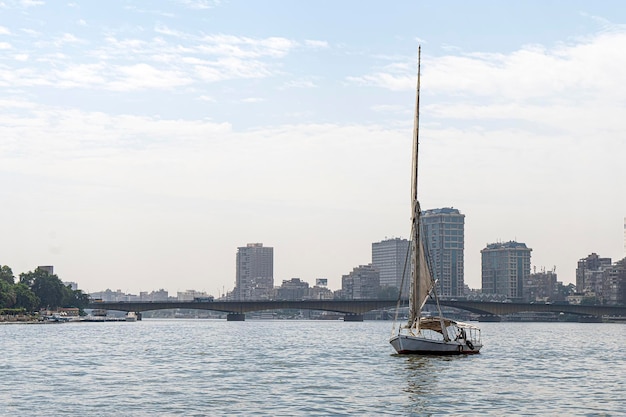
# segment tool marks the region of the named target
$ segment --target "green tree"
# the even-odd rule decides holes
[[[12,285],[3,280],[0,280],[0,308],[11,308],[14,306],[16,299],[15,291]]]
[[[28,287],[32,287],[36,274],[35,272],[30,271],[26,273],[21,273],[19,276],[19,283],[23,283],[24,284]]]
[[[34,272],[28,271],[30,272],[20,274],[20,283],[27,285],[35,295],[39,298],[41,307],[53,308],[62,306],[66,293],[65,290],[66,288],[56,274],[50,274],[45,270],[38,268]]]
[[[16,283],[13,287],[16,298],[15,303],[15,308],[22,308],[27,311],[30,312],[36,311],[39,307],[40,301],[38,297],[33,293],[29,287],[22,283]]]
[[[88,294],[84,293],[80,290],[73,290],[68,286],[66,286],[64,291],[65,293],[63,303],[63,307],[74,307],[79,308],[81,312],[85,308],[86,308],[90,301],[90,298]]]
[[[15,281],[15,278],[11,269],[9,266],[4,265],[0,267],[0,280],[4,281],[9,284],[13,285]]]

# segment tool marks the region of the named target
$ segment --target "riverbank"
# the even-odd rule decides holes
[[[39,316],[25,315],[0,315],[0,324],[23,323],[39,322]]]
[[[124,322],[129,321],[122,317],[88,317],[90,316],[76,318],[66,319],[42,318],[38,316],[0,316],[0,325],[7,324],[47,324],[70,323],[95,322]]]

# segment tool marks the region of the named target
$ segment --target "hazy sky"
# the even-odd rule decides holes
[[[592,252],[618,260],[624,256],[623,223],[626,209],[626,3],[620,1],[324,1],[76,1],[0,0],[0,264],[11,266],[16,274],[52,264],[60,278],[91,292],[110,288],[135,293],[165,288],[171,293],[196,288],[217,295],[234,287],[236,248],[255,241],[274,248],[274,283],[296,276],[313,284],[316,277],[327,277],[332,290],[341,287],[341,275],[371,261],[371,243],[389,237],[409,237],[410,166],[417,46],[422,45],[420,198],[423,208],[455,207],[465,214],[465,281],[471,288],[480,288],[480,251],[489,242],[516,240],[532,248],[532,266],[556,270],[560,281],[575,282],[576,261]]]

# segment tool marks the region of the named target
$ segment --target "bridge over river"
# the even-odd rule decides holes
[[[374,310],[394,308],[398,302],[396,298],[385,300],[337,300],[265,301],[153,301],[111,302],[93,301],[85,308],[133,312],[140,313],[146,311],[166,309],[192,309],[217,311],[227,313],[227,321],[244,321],[246,312],[288,309],[314,310],[335,312],[344,314],[344,321],[362,321],[364,313]],[[626,306],[605,306],[558,304],[545,304],[471,301],[459,300],[440,300],[441,305],[469,311],[484,316],[497,316],[521,312],[547,312],[566,313],[590,316],[626,316]],[[406,306],[408,302],[402,301],[400,306]]]

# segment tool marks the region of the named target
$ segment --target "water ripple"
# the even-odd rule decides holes
[[[395,355],[387,341],[391,326],[389,322],[262,321],[230,322],[207,320],[146,320],[136,323],[91,323],[35,326],[29,325],[0,326],[0,415],[59,416],[91,415],[96,416],[232,416],[368,416],[391,415],[424,416],[457,415],[528,416],[541,415],[604,416],[620,415],[626,408],[626,359],[622,351],[623,326],[615,324],[531,323],[482,323],[485,349],[480,355],[461,357],[427,357]]]

